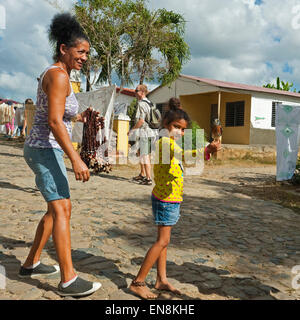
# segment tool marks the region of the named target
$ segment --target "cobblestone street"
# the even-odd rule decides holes
[[[291,272],[293,267],[300,264],[300,215],[291,210],[269,201],[264,201],[242,193],[244,185],[254,180],[261,181],[275,179],[276,167],[271,165],[264,166],[250,167],[226,167],[219,166],[206,168],[202,176],[186,177],[184,185],[185,192],[180,221],[173,229],[171,242],[168,251],[168,262],[167,269],[170,282],[183,292],[183,296],[176,296],[163,292],[158,299],[204,299],[208,300],[229,299],[300,299],[300,290],[293,289],[292,280],[296,275]],[[110,175],[91,176],[90,182],[83,184],[76,181],[69,165],[68,170],[73,208],[71,222],[72,253],[75,269],[85,279],[102,282],[102,288],[92,295],[81,299],[102,300],[140,299],[129,292],[128,287],[137,272],[146,252],[156,239],[156,228],[152,221],[151,205],[150,198],[152,187],[136,185],[130,179],[138,173],[138,167],[128,166],[116,166]],[[20,266],[25,260],[32,242],[37,224],[45,212],[46,204],[35,186],[34,177],[24,160],[22,154],[22,145],[1,139],[0,144],[0,263],[6,270],[6,287],[0,289],[0,299],[25,300],[45,299],[64,300],[55,293],[60,277],[57,275],[42,279],[20,280],[17,275]],[[42,255],[42,263],[57,264],[56,256],[53,244],[50,239]],[[156,271],[154,267],[146,280],[152,290],[155,281]]]

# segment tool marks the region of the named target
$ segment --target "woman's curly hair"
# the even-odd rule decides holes
[[[61,13],[55,15],[52,20],[48,32],[49,39],[51,44],[55,47],[55,53],[53,58],[56,62],[60,56],[60,45],[65,44],[68,48],[76,46],[77,41],[84,40],[90,42],[88,36],[84,33],[83,29],[77,20],[75,16],[73,16],[69,13]]]

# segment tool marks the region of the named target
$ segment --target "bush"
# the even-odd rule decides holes
[[[130,127],[131,129],[134,125],[135,121],[135,117],[137,109],[137,99],[135,98],[128,107],[127,112],[127,114],[130,118],[131,119],[130,123]]]
[[[293,176],[291,180],[291,183],[294,185],[300,185],[300,158],[298,158],[295,171]]]
[[[193,136],[187,135],[185,135],[182,140],[182,143],[178,142],[182,149],[184,149],[185,140],[188,146],[191,144],[192,146],[192,150],[196,150],[197,146],[196,143],[198,140],[198,148],[199,146],[199,142],[201,148],[203,147],[204,149],[206,142],[207,144],[207,138],[203,129],[201,129],[201,128],[196,121],[192,121],[188,129],[192,129],[192,135]],[[192,142],[192,143],[187,139],[191,139],[192,136]]]

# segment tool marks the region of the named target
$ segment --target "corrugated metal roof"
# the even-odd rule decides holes
[[[280,90],[267,88],[256,86],[243,84],[228,82],[217,80],[203,78],[192,76],[184,75],[180,75],[180,77],[202,82],[207,84],[221,88],[234,89],[249,91],[259,92],[271,94],[275,94],[289,96],[293,97],[300,98],[300,93],[291,92],[287,91]]]

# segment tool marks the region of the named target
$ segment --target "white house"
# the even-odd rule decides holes
[[[280,103],[295,106],[300,106],[300,94],[298,93],[284,91],[249,85],[227,82],[184,75],[180,75],[177,80],[169,86],[159,87],[153,90],[148,96],[151,101],[155,103],[162,110],[164,106],[171,97],[176,97],[180,98],[183,109],[188,112],[192,120],[197,121],[200,127],[204,129],[208,137],[210,136],[211,126],[212,120],[216,118],[220,119],[223,129],[223,144],[230,144],[253,145],[259,144],[270,145],[276,145],[275,122],[276,105]]]

